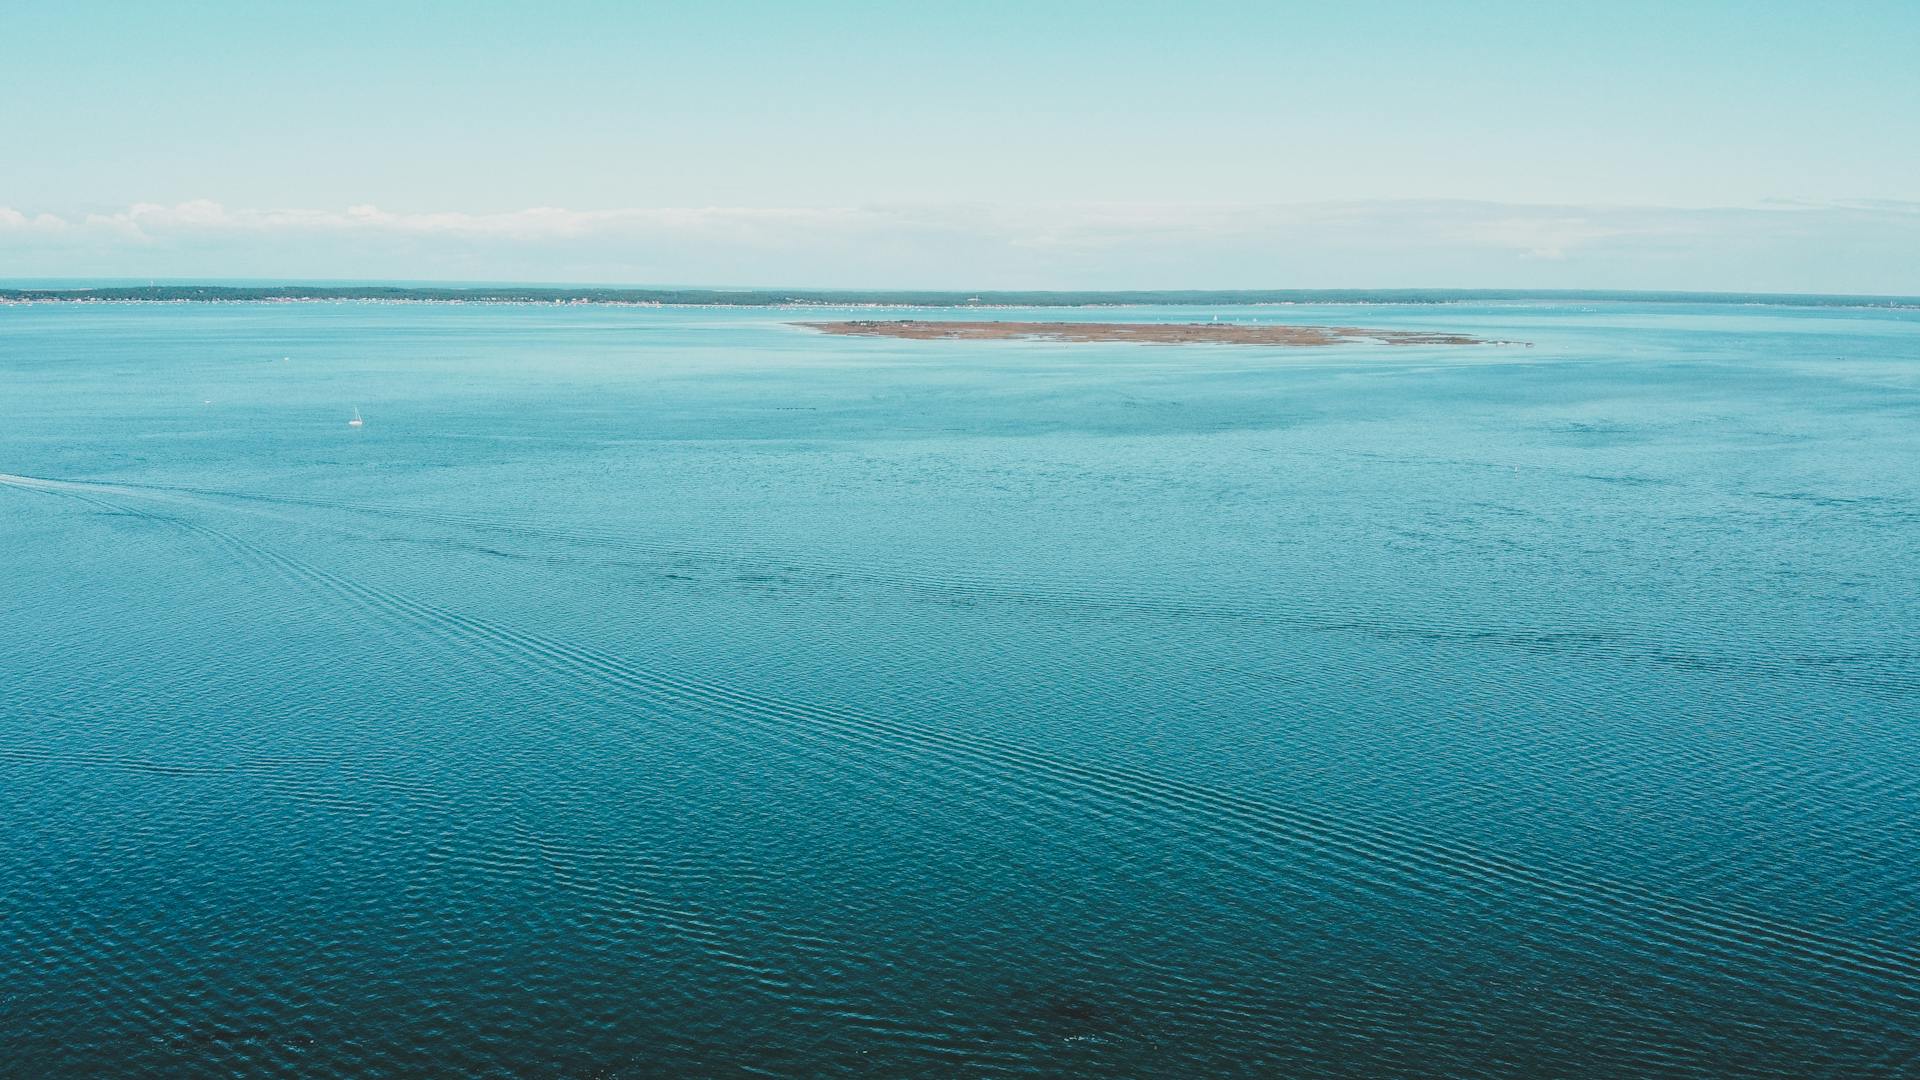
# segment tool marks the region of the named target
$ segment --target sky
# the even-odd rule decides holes
[[[1920,294],[1920,3],[1164,3],[541,3],[0,3],[0,278],[245,278],[602,282],[636,284],[998,288],[1588,287]]]

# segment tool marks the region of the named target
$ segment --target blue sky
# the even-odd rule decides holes
[[[777,4],[724,3],[8,5],[0,53],[0,276],[270,276],[956,287],[1483,286],[1706,288],[1920,292],[1920,3],[1875,4]]]

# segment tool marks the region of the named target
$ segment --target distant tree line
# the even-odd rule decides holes
[[[1263,304],[1434,304],[1515,301],[1556,301],[1704,303],[1748,303],[1799,306],[1920,307],[1920,298],[1799,294],[1675,293],[1607,291],[1469,290],[1402,289],[1377,290],[988,291],[802,290],[657,289],[602,287],[466,287],[346,285],[265,285],[257,286],[156,284],[89,288],[0,288],[0,301],[235,302],[296,301],[381,301],[414,302],[639,304],[715,306],[792,306],[1059,307],[1139,305],[1196,306],[1233,306]]]

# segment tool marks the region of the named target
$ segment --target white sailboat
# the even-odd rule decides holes
[[[362,427],[364,423],[363,419],[357,407],[353,410],[353,416],[348,422],[348,426],[356,428]]]

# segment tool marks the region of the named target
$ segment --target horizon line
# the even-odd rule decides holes
[[[92,277],[0,278],[0,300],[78,301],[95,298],[120,302],[245,302],[255,300],[466,300],[472,302],[510,302],[534,299],[616,302],[709,303],[730,296],[763,305],[791,302],[833,302],[909,306],[956,306],[1000,300],[1051,298],[1110,303],[1131,298],[1167,303],[1273,299],[1292,300],[1375,298],[1418,302],[1421,297],[1495,300],[1553,298],[1655,302],[1715,301],[1735,298],[1779,302],[1806,301],[1857,301],[1879,306],[1920,306],[1920,295],[1896,293],[1741,290],[1413,286],[1290,288],[1065,288],[831,287],[779,285],[687,285],[458,279],[221,277],[125,278]],[[191,289],[201,296],[153,295]],[[489,295],[510,290],[525,292],[525,297]]]

